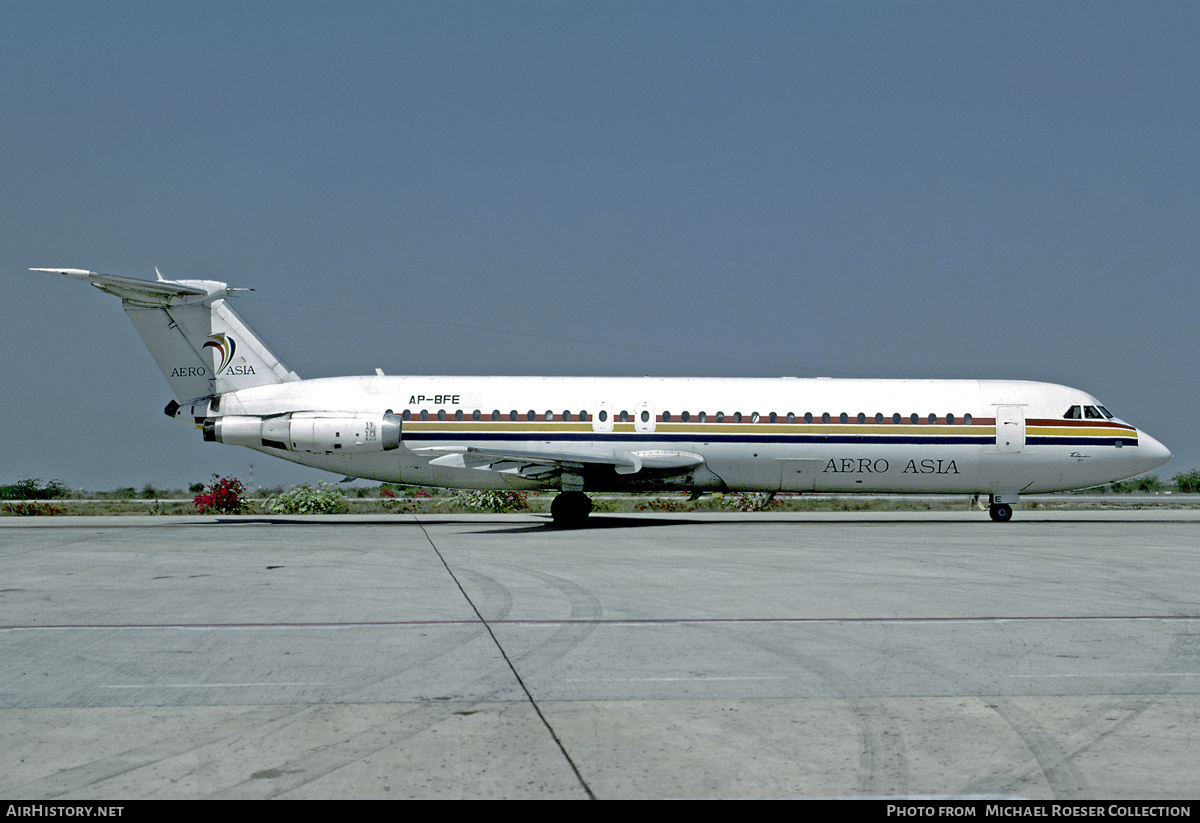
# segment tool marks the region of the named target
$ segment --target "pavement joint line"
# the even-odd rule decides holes
[[[507,619],[488,621],[480,616],[475,620],[370,621],[335,623],[328,622],[199,624],[74,624],[0,626],[0,632],[33,631],[106,630],[250,631],[257,630],[341,630],[361,628],[391,628],[415,626],[472,626],[482,623],[485,627],[500,626],[556,626],[576,624],[615,626],[647,626],[713,624],[893,624],[950,623],[1065,622],[1142,621],[1187,622],[1200,621],[1200,615],[1078,615],[938,617],[790,618],[658,618],[636,619],[623,618],[605,619]]]
[[[477,616],[479,622],[483,625],[535,711],[570,767],[576,778],[590,800],[598,799],[582,775],[570,754],[539,706],[489,624],[472,600],[434,542],[423,524],[416,521],[429,544],[462,594]]]

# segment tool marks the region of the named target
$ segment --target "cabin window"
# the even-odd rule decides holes
[[[588,416],[586,410],[581,410],[579,414],[579,420],[586,422],[588,420]]]
[[[527,411],[526,416],[528,421],[535,421],[537,416],[535,410],[531,409]]]
[[[1064,415],[1064,419],[1082,419],[1082,407],[1079,405],[1072,405]]]
[[[564,410],[562,414],[562,419],[565,421],[571,421],[571,412],[568,410]]]
[[[690,413],[686,411],[683,411],[680,416],[681,421],[687,423],[690,419]]]
[[[510,411],[509,416],[510,421],[516,421],[519,416],[518,411],[514,409]]]
[[[552,421],[554,418],[554,414],[552,410],[547,410],[544,414],[544,419],[547,421]]]
[[[608,421],[608,411],[602,408],[598,413],[598,418],[599,422],[604,423]]]
[[[702,411],[698,413],[697,419],[699,423],[705,423],[707,420],[707,416],[706,412]]]
[[[768,419],[770,423],[777,423],[778,415],[773,411],[768,414]]]
[[[446,415],[445,410],[438,410],[437,414],[437,418],[439,421],[443,421],[446,419]]]
[[[410,410],[406,409],[402,412],[402,420],[407,421],[411,419],[411,414]]]
[[[839,423],[844,424],[848,422],[848,417],[847,413],[843,412],[839,414]]]
[[[874,417],[875,424],[882,424],[884,421],[884,416],[881,412],[877,412]]]
[[[949,425],[953,425],[955,422],[955,417],[953,413],[947,413],[946,418],[946,423]]]
[[[463,411],[460,409],[455,412],[455,421],[462,421],[464,417]]]
[[[866,422],[866,417],[865,413],[859,412],[856,419],[858,424],[862,424]]]
[[[662,422],[670,422],[671,418],[671,415],[669,411],[663,411],[661,416]]]
[[[716,422],[720,423],[724,422],[725,416],[723,412],[719,411],[716,414]]]
[[[642,423],[648,423],[650,419],[650,413],[646,410],[642,410],[640,413],[640,418]]]
[[[916,413],[912,413],[910,417],[910,422],[913,424],[918,424],[920,421],[919,415]]]
[[[931,413],[928,417],[928,422],[931,424],[935,424],[939,421],[936,413]]]
[[[758,412],[752,412],[750,418],[751,416],[751,423],[758,423],[760,419],[760,416]]]
[[[973,416],[969,413],[965,413],[963,419],[964,425],[971,425],[973,421]]]
[[[482,412],[477,409],[472,412],[472,419],[476,421],[481,420],[482,416]]]
[[[619,418],[620,422],[628,422],[629,418],[628,410],[622,410],[619,414]]]
[[[821,417],[821,422],[825,424],[830,423],[831,418],[829,412],[824,412]]]
[[[429,415],[428,411],[423,409],[420,413],[420,420],[425,421],[429,419]]]
[[[734,412],[734,423],[741,423],[743,417],[741,412]]]
[[[501,419],[501,412],[497,409],[491,413],[491,418],[493,421],[497,421]]]
[[[796,415],[792,412],[788,412],[786,419],[788,423],[796,423]]]
[[[892,416],[892,420],[893,424],[899,424],[901,421],[901,415],[898,413],[894,413]]]

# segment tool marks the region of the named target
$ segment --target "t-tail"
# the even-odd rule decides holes
[[[299,376],[284,365],[256,335],[224,298],[234,290],[222,282],[203,280],[165,280],[159,273],[157,281],[146,281],[74,269],[36,268],[32,271],[50,272],[89,282],[98,289],[121,298],[124,309],[169,382],[177,400],[181,404],[241,389],[300,380]]]

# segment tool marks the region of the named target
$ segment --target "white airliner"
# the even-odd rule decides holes
[[[557,522],[581,521],[592,510],[587,491],[804,492],[966,493],[989,496],[992,520],[1007,521],[1020,494],[1091,487],[1148,472],[1172,457],[1160,442],[1115,417],[1092,396],[1072,388],[1039,382],[983,380],[754,379],[396,376],[354,376],[303,380],[279,360],[229,306],[227,284],[208,280],[146,281],[73,269],[33,269],[81,279],[118,298],[176,393],[165,413],[202,429],[205,440],[242,446],[326,471],[379,481],[455,488],[559,491],[551,511]]]

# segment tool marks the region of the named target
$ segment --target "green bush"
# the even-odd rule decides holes
[[[779,503],[771,494],[751,494],[735,493],[724,498],[724,505],[737,511],[750,512],[764,511]]]
[[[61,498],[70,496],[70,490],[60,480],[51,480],[44,486],[39,485],[41,480],[34,478],[25,478],[12,485],[0,485],[0,499],[7,500],[29,500]]]
[[[1113,493],[1153,493],[1165,490],[1168,486],[1155,475],[1148,475],[1117,482],[1110,485],[1109,490]]]
[[[644,503],[640,503],[635,507],[637,511],[668,512],[678,512],[683,511],[687,508],[684,501],[674,498],[652,498]]]
[[[1183,472],[1175,475],[1172,479],[1178,491],[1184,493],[1200,493],[1200,470],[1192,470],[1187,472]]]
[[[331,483],[321,482],[318,489],[306,484],[298,485],[281,494],[268,498],[261,508],[268,512],[282,514],[336,514],[346,512],[348,507],[342,491],[334,487]]]
[[[454,505],[471,510],[499,513],[522,511],[529,508],[526,492],[518,491],[484,490],[462,490],[453,493],[449,502]]]

